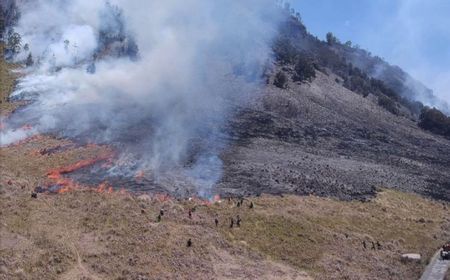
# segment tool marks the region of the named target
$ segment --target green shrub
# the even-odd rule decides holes
[[[29,67],[33,66],[34,65],[34,61],[31,53],[29,53],[29,55],[27,57],[26,62],[26,66]]]
[[[448,137],[450,137],[450,118],[440,111],[435,108],[424,107],[421,112],[418,125],[423,129],[428,130],[434,133]]]
[[[273,49],[276,60],[281,63],[286,64],[294,63],[296,59],[299,54],[299,52],[292,44],[289,39],[283,37],[279,37],[275,42]]]
[[[390,98],[384,95],[380,95],[378,98],[378,104],[385,109],[395,115],[397,115],[399,114],[399,110],[398,109],[395,101],[394,101]]]
[[[285,73],[281,71],[280,71],[276,74],[273,85],[274,84],[277,87],[283,89],[287,88],[287,85],[288,79]]]
[[[312,79],[316,77],[315,70],[313,63],[308,59],[304,56],[299,56],[295,65],[295,73],[292,80],[302,82],[308,80],[308,81],[312,81]]]

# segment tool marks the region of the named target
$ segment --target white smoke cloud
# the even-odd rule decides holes
[[[105,3],[101,1],[81,0],[46,0],[25,2],[21,7],[22,16],[16,29],[22,36],[24,43],[28,43],[37,63],[33,70],[20,80],[13,98],[34,100],[31,104],[12,117],[11,124],[32,123],[36,132],[45,133],[56,133],[72,137],[88,138],[95,141],[113,143],[124,151],[137,154],[140,163],[153,170],[166,167],[183,165],[190,157],[192,150],[198,151],[194,161],[202,165],[221,166],[219,154],[224,142],[222,135],[224,123],[236,104],[244,102],[249,94],[257,90],[262,67],[270,55],[270,43],[276,29],[278,12],[271,0],[226,1],[188,0],[153,1],[125,0],[109,1],[123,9],[124,26],[118,26],[105,10]],[[101,49],[100,34],[106,28],[112,34],[122,28],[135,40],[139,48],[139,60],[108,55],[109,47]],[[212,180],[194,174],[201,173],[201,168],[194,166],[186,174],[208,188],[216,181],[221,168],[209,168],[215,173],[207,176]],[[2,143],[10,143],[19,139],[8,139],[8,132],[2,135]],[[95,59],[95,74],[86,71]],[[23,59],[29,54],[24,52],[16,58]],[[122,44],[128,41],[122,39],[117,43]]]
[[[450,23],[448,16],[448,12],[450,8],[450,2],[446,0],[425,1],[417,0],[399,0],[397,8],[391,20],[386,20],[379,28],[384,41],[377,37],[377,41],[372,43],[375,45],[382,45],[389,41],[390,48],[386,52],[389,61],[399,65],[414,77],[422,82],[433,90],[435,95],[450,104],[450,88],[447,81],[450,80],[450,73],[448,69],[448,63],[450,63],[450,55],[446,48],[450,42],[450,29],[447,27]],[[423,96],[419,96],[420,100],[426,104],[436,106],[448,111],[444,104],[436,104],[436,100],[431,100]],[[385,50],[385,46],[380,48]],[[369,33],[368,36],[374,36]]]

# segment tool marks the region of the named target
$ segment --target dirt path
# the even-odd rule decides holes
[[[450,266],[450,260],[442,260],[440,257],[440,250],[435,253],[435,254],[424,272],[420,280],[443,280],[446,274],[446,273]]]

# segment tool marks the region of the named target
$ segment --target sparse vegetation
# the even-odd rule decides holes
[[[255,204],[251,210],[247,199],[241,207],[237,207],[235,201],[227,201],[207,207],[188,200],[161,201],[146,195],[138,197],[120,193],[104,194],[81,190],[59,195],[38,194],[37,198],[31,198],[30,194],[34,187],[44,182],[46,170],[94,155],[101,150],[91,147],[82,147],[57,154],[41,155],[34,153],[35,149],[60,145],[60,140],[49,137],[42,137],[19,146],[3,148],[0,176],[1,191],[0,202],[3,206],[1,235],[3,249],[0,254],[0,260],[8,279],[32,278],[57,279],[61,277],[118,279],[157,276],[173,278],[180,274],[193,279],[250,276],[261,279],[269,275],[290,279],[295,275],[312,276],[318,280],[358,274],[359,278],[374,277],[382,280],[392,277],[416,279],[426,263],[402,263],[398,254],[412,251],[420,253],[426,258],[431,256],[435,248],[447,238],[450,225],[444,205],[414,195],[385,190],[370,202],[346,202],[313,196],[301,197],[292,195],[281,197],[263,195],[258,198],[249,198]],[[243,219],[239,228],[229,228],[229,219],[238,215]],[[370,243],[379,241],[382,249],[370,250]],[[165,213],[161,221],[157,224],[156,217],[162,207]],[[195,208],[192,218],[188,218],[188,210]],[[188,248],[185,242],[192,239],[192,246]],[[218,228],[213,224],[216,217],[219,222]],[[369,248],[364,249],[363,242],[367,242]]]
[[[3,38],[3,33],[5,32],[6,24],[5,18],[5,14],[1,5],[0,6],[0,39]]]
[[[386,96],[382,95],[381,94],[378,98],[378,104],[385,109],[395,115],[399,115],[399,111],[395,102],[390,98]]]
[[[424,129],[440,135],[446,136],[446,137],[450,138],[450,118],[440,111],[438,109],[426,107],[422,109],[419,120],[419,126]]]
[[[1,4],[0,7],[0,39],[4,39],[5,33],[7,33],[9,27],[17,23],[18,19],[19,19],[20,15],[19,9],[17,8],[16,1],[5,1],[7,2]]]
[[[333,34],[334,33],[329,32],[326,34],[326,38],[327,44],[331,46],[336,44],[340,42],[339,41]]]
[[[123,12],[119,7],[108,2],[107,1],[101,14],[101,18],[99,30],[99,47],[96,56],[98,58],[104,55],[114,56],[119,57],[126,56],[133,60],[137,60],[139,53],[139,49],[133,37],[128,32],[126,28]]]
[[[15,82],[16,76],[10,71],[17,66],[7,63],[1,56],[0,61],[0,115],[6,115],[13,111],[20,103],[12,103],[8,102],[9,96],[13,89]],[[0,43],[0,53],[3,53],[3,44]]]
[[[295,73],[292,80],[302,82],[305,81],[312,81],[312,79],[316,77],[314,66],[306,56],[298,56],[295,66],[294,71],[295,69]]]
[[[13,57],[21,51],[22,45],[22,40],[20,34],[16,32],[10,32],[8,35],[7,39],[7,43],[5,49],[5,56],[9,58],[11,58]]]
[[[395,135],[399,131],[420,130],[403,118],[398,129],[385,118],[369,127],[363,124],[369,120],[385,117],[373,108],[372,99],[350,94],[336,82],[365,97],[372,94],[378,97],[378,104],[396,116],[400,113],[399,104],[417,110],[421,105],[402,98],[397,91],[348,62],[328,46],[340,47],[339,40],[330,33],[330,42],[313,41],[317,49],[305,51],[298,41],[281,36],[274,47],[277,63],[273,85],[285,90],[290,80],[302,82],[317,79],[312,86],[291,83],[290,91],[267,90],[280,99],[266,99],[267,106],[248,109],[250,124],[241,124],[247,138],[233,137],[233,150],[224,152],[224,163],[233,161],[235,165],[225,166],[224,172],[234,172],[238,188],[242,188],[247,179],[258,191],[284,192],[279,196],[262,194],[257,197],[246,197],[244,203],[237,206],[237,199],[207,205],[195,199],[162,199],[146,194],[121,192],[103,193],[78,188],[63,194],[34,193],[36,187],[55,183],[46,176],[49,170],[95,157],[110,148],[93,144],[83,146],[69,140],[42,134],[12,146],[0,148],[0,221],[0,278],[11,279],[151,279],[300,279],[418,279],[428,259],[442,243],[450,238],[449,202],[437,202],[416,194],[378,188],[383,177],[405,172],[408,184],[413,183],[412,174],[427,178],[421,171],[435,169],[431,176],[437,178],[439,168],[447,163],[444,148],[449,142],[439,145],[439,137],[422,137],[420,132],[414,142],[403,141],[410,133]],[[450,137],[450,119],[437,109],[425,108],[421,111],[419,127]],[[0,59],[0,110],[9,113],[16,105],[9,103],[7,98],[13,87],[15,77],[10,71],[14,66]],[[285,9],[296,28],[285,32],[302,36],[300,16],[287,4]],[[401,262],[400,255],[407,252],[419,253],[424,257],[421,262]],[[344,201],[327,197],[331,188],[342,191],[349,200]],[[350,181],[372,173],[377,183],[367,180],[358,185]],[[284,194],[306,185],[309,196]],[[374,187],[361,201],[350,200],[365,192],[361,185]],[[126,38],[119,34],[117,38],[103,38],[111,43],[126,42]],[[242,223],[231,228],[229,221],[239,215]],[[95,57],[86,70],[95,74]],[[34,63],[31,52],[24,64],[31,67]],[[438,151],[444,156],[426,155],[425,151]],[[415,169],[395,169],[400,166],[422,166]],[[332,176],[341,169],[346,178]],[[120,18],[121,12],[112,8],[112,13]],[[259,181],[250,182],[256,174],[261,177]],[[353,149],[339,148],[339,142]],[[331,74],[323,76],[321,67]],[[382,171],[392,167],[392,174]],[[416,149],[423,148],[421,153],[412,153]],[[127,50],[137,54],[130,45]]]
[[[282,37],[275,41],[273,48],[276,60],[279,62],[283,64],[290,64],[294,63],[296,59],[299,52],[297,50],[290,41],[289,39]]]
[[[27,67],[30,67],[34,65],[34,61],[31,53],[28,54],[30,55],[28,55],[25,63]]]
[[[288,80],[287,76],[284,72],[280,71],[275,75],[274,84],[275,86],[279,88],[283,89],[287,88],[287,84]]]
[[[402,96],[406,89],[403,83],[393,77],[399,76],[398,71],[395,67],[385,66],[386,63],[378,57],[372,57],[370,52],[363,49],[349,41],[343,44],[331,32],[327,33],[325,42],[319,40],[307,32],[305,27],[297,17],[289,16],[287,20],[281,25],[279,38],[275,42],[273,49],[277,61],[282,64],[294,64],[302,57],[310,57],[314,62],[315,68],[319,70],[328,68],[334,73],[340,76],[344,81],[343,86],[365,97],[372,93],[380,99],[379,105],[395,114],[399,114],[398,109],[391,102],[395,102],[402,105],[408,109],[413,115],[418,116],[423,105],[421,103]],[[377,65],[383,65],[386,69],[387,74],[383,76],[384,81],[370,76],[367,71],[355,66],[351,63],[353,56],[358,57],[363,57],[362,61],[366,61],[368,65],[364,65],[364,69],[375,69]],[[293,81],[297,78],[293,76]],[[386,99],[387,96],[390,100]]]

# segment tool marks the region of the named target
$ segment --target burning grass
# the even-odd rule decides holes
[[[2,212],[2,220],[6,226],[0,232],[3,240],[0,261],[7,269],[8,279],[32,278],[57,279],[67,279],[74,275],[83,275],[87,278],[117,279],[150,278],[174,279],[181,276],[190,279],[307,279],[305,271],[318,279],[342,278],[355,279],[416,279],[426,260],[421,263],[401,263],[399,255],[406,252],[418,252],[427,257],[448,237],[450,223],[447,206],[415,195],[386,190],[378,194],[377,198],[370,202],[346,202],[311,196],[307,197],[289,196],[282,197],[268,196],[247,199],[238,208],[236,199],[224,199],[216,203],[206,203],[197,199],[178,200],[165,195],[133,195],[129,193],[114,192],[109,195],[98,194],[94,190],[78,189],[63,195],[39,195],[36,200],[29,197],[28,186],[21,190],[19,182],[14,182],[2,191],[1,201],[5,208]],[[380,241],[382,250],[362,249],[364,241]],[[230,218],[238,215],[242,218],[240,227],[229,228]],[[164,214],[160,222],[156,219],[162,209]],[[185,246],[188,239],[192,240],[192,247]],[[219,222],[217,228],[214,223],[216,217]],[[250,200],[254,206],[250,209]]]
[[[65,177],[68,173],[113,158],[111,148],[94,145],[79,146],[70,141],[41,135],[0,149],[0,221],[0,277],[6,279],[151,279],[156,277],[162,279],[186,278],[191,279],[309,279],[308,274],[320,279],[415,279],[434,250],[450,237],[449,204],[435,202],[416,195],[384,190],[371,202],[346,202],[311,196],[307,197],[289,196],[282,197],[268,196],[249,198],[255,204],[252,209],[248,199],[238,208],[236,200],[215,198],[216,203],[194,198],[180,201],[164,194],[136,196],[124,191],[114,192],[106,182],[90,190]],[[421,263],[404,263],[400,261],[400,253],[417,252],[426,256]],[[32,198],[30,194],[39,186],[53,187],[65,195],[50,195],[45,191]],[[241,226],[230,228],[230,219],[239,215],[242,220]],[[379,241],[382,249],[370,250],[370,243]],[[163,209],[164,215],[159,223],[157,218]],[[192,239],[192,247],[185,246],[188,239]],[[363,241],[367,242],[369,248],[363,249]],[[143,178],[138,171],[136,179]],[[214,219],[219,221],[217,228]]]
[[[165,194],[133,195],[124,191],[114,191],[108,184],[101,184],[95,188],[73,187],[66,191],[65,186],[73,186],[77,183],[64,181],[56,188],[65,195],[48,195],[49,192],[39,193],[35,199],[29,196],[36,186],[55,186],[58,181],[77,169],[107,161],[114,155],[108,147],[92,145],[78,146],[71,142],[46,136],[39,136],[9,147],[1,148],[0,174],[2,214],[0,265],[6,266],[8,279],[34,278],[53,279],[76,276],[108,279],[161,276],[161,278],[173,278],[180,275],[198,279],[228,278],[237,279],[305,279],[305,271],[319,279],[346,276],[351,280],[357,274],[359,279],[394,279],[417,278],[428,257],[448,236],[450,231],[449,206],[413,195],[392,191],[383,191],[371,202],[345,202],[324,198],[287,196],[283,197],[265,196],[251,199],[255,207],[250,210],[250,200],[245,200],[243,205],[237,208],[237,200],[219,199],[215,203],[195,198],[179,200]],[[426,256],[422,263],[401,263],[399,255],[406,252],[417,252]],[[230,218],[239,215],[242,220],[241,226],[230,229]],[[370,250],[371,241],[381,243],[382,250]],[[165,212],[159,224],[156,219],[162,208]],[[192,250],[186,247],[186,242],[191,237],[193,244]],[[50,153],[35,152],[44,149],[57,151]],[[213,220],[217,218],[220,225],[216,228]],[[363,248],[362,241],[367,241],[367,249]],[[70,149],[55,149],[66,146]]]
[[[112,160],[113,156],[114,156],[112,152],[108,150],[101,152],[93,158],[89,159],[85,159],[64,167],[57,168],[52,170],[47,173],[47,177],[53,181],[55,185],[59,187],[54,192],[60,193],[64,193],[79,188],[83,187],[83,186],[68,178],[65,178],[64,175],[75,171],[84,168],[91,166],[101,161],[105,161]],[[107,182],[102,182],[96,189],[97,192],[106,192],[111,193],[113,190],[112,186],[109,186]],[[90,147],[95,147],[95,145],[93,146]]]

